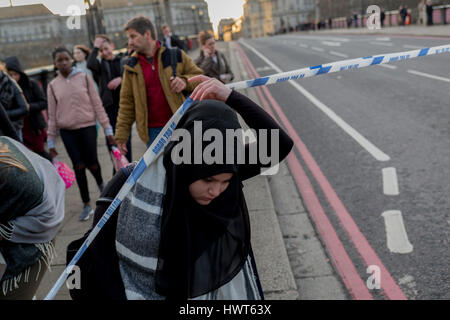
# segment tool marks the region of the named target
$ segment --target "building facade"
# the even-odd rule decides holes
[[[77,44],[89,44],[89,38],[87,28],[86,15],[79,16],[79,27],[77,28],[74,17],[54,15],[42,4],[0,8],[0,59],[13,55],[18,56],[24,67],[29,68],[52,63],[51,58],[51,50],[58,45],[63,44],[70,48]],[[114,42],[117,49],[125,46],[127,40],[122,28],[127,21],[134,17],[141,15],[148,17],[154,22],[161,36],[160,27],[165,24],[170,25],[173,33],[183,38],[194,37],[202,30],[212,30],[212,25],[209,17],[207,3],[203,0],[101,0],[101,4],[103,16],[103,22],[106,32]],[[72,23],[70,28],[69,18]]]
[[[246,0],[244,7],[244,11],[242,25],[243,34],[248,37],[258,37],[271,35],[293,30],[302,23],[306,23],[310,18],[311,13],[314,9],[315,0]]]

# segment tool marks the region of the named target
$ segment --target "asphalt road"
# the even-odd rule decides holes
[[[393,63],[388,66],[378,66],[318,76],[297,81],[312,97],[306,95],[287,83],[272,85],[267,88],[278,103],[353,220],[396,283],[408,299],[450,299],[450,195],[450,53]],[[313,36],[296,34],[247,40],[240,45],[260,75],[265,76],[276,72],[269,64],[247,46],[254,48],[283,71],[287,71],[341,60],[385,53],[407,51],[419,48],[449,44],[450,40],[414,37],[358,36]],[[361,241],[345,229],[346,223],[339,219],[332,204],[310,170],[306,170],[320,202],[363,281],[369,278],[364,256],[367,252],[358,251],[357,246]],[[317,106],[324,104],[360,136],[352,135]],[[387,157],[388,161],[381,161],[365,148],[361,135]],[[370,291],[375,299],[385,299],[386,295],[375,288]],[[295,151],[303,166],[308,168],[299,153]]]

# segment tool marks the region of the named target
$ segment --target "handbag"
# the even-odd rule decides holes
[[[66,186],[66,189],[70,188],[73,184],[75,180],[75,174],[73,170],[65,163],[54,158],[53,160],[53,164],[59,174],[63,180]]]

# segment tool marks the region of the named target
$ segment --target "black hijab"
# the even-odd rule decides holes
[[[237,161],[232,164],[174,164],[171,157],[172,150],[179,142],[171,141],[164,152],[164,164],[167,176],[167,186],[163,209],[158,264],[156,274],[156,292],[169,298],[183,299],[193,298],[214,290],[229,282],[240,271],[248,256],[250,244],[250,228],[248,212],[242,190]],[[203,132],[213,128],[219,130],[223,135],[223,145],[225,149],[225,129],[239,129],[240,127],[236,114],[224,103],[212,100],[206,100],[192,105],[180,121],[177,127],[187,129],[193,138],[195,121],[202,121]],[[234,173],[228,186],[220,195],[205,206],[199,204],[190,196],[189,185],[194,181],[223,173]],[[202,142],[202,152],[209,143]],[[194,139],[191,139],[191,146],[194,146]],[[233,144],[235,151],[238,145]]]

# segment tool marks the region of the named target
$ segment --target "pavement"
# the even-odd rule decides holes
[[[450,25],[436,25],[430,26],[412,25],[403,27],[401,26],[389,27],[385,27],[381,29],[377,30],[370,30],[367,28],[351,28],[331,29],[312,31],[304,32],[300,32],[307,34],[318,34],[322,35],[329,34],[362,34],[387,35],[412,36],[435,37],[450,38]]]
[[[271,300],[349,299],[347,294],[335,271],[303,205],[301,198],[287,166],[283,162],[277,175],[270,176],[259,176],[244,182],[244,191],[250,215],[252,232],[252,244],[265,298]],[[65,248],[70,242],[83,236],[92,224],[92,220],[84,222],[77,221],[82,208],[78,187],[74,185],[66,191],[65,219],[56,237],[57,257],[44,277],[36,295],[37,300],[43,299],[65,268]],[[234,47],[234,42],[218,42],[217,46],[227,57],[237,81],[248,79],[247,75]],[[102,130],[99,130],[98,145],[98,156],[105,182],[112,178],[112,164],[108,154]],[[133,159],[138,161],[146,149],[144,143],[140,140],[134,127],[132,142],[133,150]],[[89,188],[93,206],[99,194],[95,181],[88,172]],[[56,144],[61,160],[70,164],[69,158],[59,138]],[[55,300],[71,300],[67,287],[63,286],[55,297]],[[241,91],[258,103],[260,103],[254,91],[250,89]],[[188,53],[194,59],[198,54],[198,49]]]

